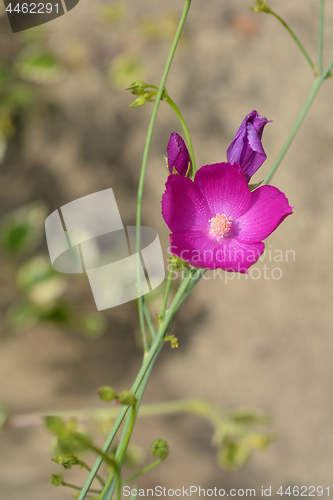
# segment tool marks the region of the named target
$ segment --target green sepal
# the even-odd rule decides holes
[[[251,191],[255,190],[258,187],[263,183],[263,180],[259,182],[254,184],[249,184],[248,186],[250,190]]]

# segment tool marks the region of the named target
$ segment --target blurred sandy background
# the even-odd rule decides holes
[[[151,375],[144,402],[200,397],[229,408],[245,406],[266,412],[272,419],[271,429],[278,437],[266,452],[256,453],[240,471],[224,472],[216,464],[211,427],[199,417],[184,415],[145,418],[139,421],[132,440],[146,450],[154,438],[167,438],[172,452],[167,460],[136,483],[143,488],[158,485],[174,488],[195,485],[205,488],[253,488],[303,485],[332,486],[332,437],[331,426],[332,394],[331,331],[332,211],[331,188],[332,144],[332,81],[326,81],[272,183],[286,194],[295,211],[266,242],[268,250],[295,250],[295,261],[273,263],[268,258],[257,264],[259,279],[237,277],[227,283],[219,279],[202,281],[180,312],[173,331],[180,341],[178,350],[166,345]],[[118,22],[108,22],[99,15],[100,1],[82,0],[74,10],[44,27],[48,44],[66,68],[59,81],[47,86],[36,86],[38,96],[32,108],[23,113],[17,134],[10,139],[0,172],[0,205],[1,217],[34,200],[45,200],[50,213],[67,202],[112,186],[125,225],[134,223],[137,186],[145,136],[152,105],[134,109],[128,107],[134,98],[123,89],[138,77],[158,85],[170,46],[170,37],[182,8],[181,1],[127,0],[121,2],[123,13]],[[299,113],[311,87],[313,77],[307,63],[286,31],[272,16],[251,13],[245,0],[193,0],[185,31],[167,82],[167,89],[184,114],[191,133],[198,166],[223,161],[228,146],[245,115],[254,109],[274,122],[266,126],[263,140],[268,159],[254,179],[259,181],[266,175]],[[12,333],[2,320],[0,343],[0,402],[12,414],[102,406],[95,393],[99,385],[112,384],[118,391],[130,388],[141,363],[141,352],[134,337],[139,324],[134,303],[106,311],[108,329],[99,339],[90,339],[71,329],[64,331],[44,323],[20,333]],[[0,438],[0,500],[52,500],[70,498],[71,491],[49,485],[48,475],[61,469],[50,461],[50,437],[42,427],[5,429]],[[170,133],[182,130],[167,104],[161,103],[148,164],[142,222],[157,229],[165,251],[168,246],[168,231],[160,214],[160,201],[166,177],[163,157]],[[271,0],[270,4],[293,28],[316,60],[319,0]],[[2,318],[17,294],[8,258],[1,256],[0,294]],[[72,286],[73,299],[80,312],[96,310],[86,277],[82,276]],[[115,62],[125,53],[138,62],[138,76],[123,82]],[[333,3],[327,2],[325,20],[325,64],[332,56]],[[0,36],[4,51],[9,52],[21,35],[11,35],[3,16]],[[281,279],[263,279],[263,265],[281,268]],[[70,472],[65,477],[75,482],[85,480],[84,471]],[[37,252],[47,252],[44,238]]]

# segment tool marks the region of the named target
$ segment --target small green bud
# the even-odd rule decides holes
[[[65,469],[69,469],[74,465],[81,465],[81,463],[76,457],[72,456],[59,456],[51,459],[51,460],[60,465]]]
[[[151,451],[153,455],[159,458],[164,459],[168,456],[169,452],[169,446],[167,442],[165,440],[161,439],[156,439],[151,445]]]
[[[98,395],[101,400],[107,402],[117,399],[117,395],[112,387],[108,386],[103,386],[99,388],[97,392]]]
[[[118,398],[119,403],[123,404],[124,405],[136,405],[137,401],[137,399],[134,395],[134,394],[128,391],[122,391]]]
[[[152,101],[153,97],[158,93],[154,91],[148,91],[139,96],[130,106],[130,108],[143,106],[145,104],[148,102]]]
[[[137,95],[142,95],[145,91],[147,87],[147,84],[144,82],[139,80],[134,82],[125,90],[130,90],[132,94]]]
[[[178,269],[182,270],[185,269],[189,270],[190,269],[190,265],[186,262],[184,261],[180,258],[174,255],[171,255],[169,259],[171,265],[172,265]]]
[[[170,344],[172,349],[180,347],[179,346],[178,339],[173,335],[172,335],[164,338],[164,342],[170,341]]]
[[[132,94],[137,95],[142,95],[146,92],[148,88],[153,88],[157,90],[159,88],[154,85],[146,83],[142,81],[139,80],[134,82],[125,90],[130,90]]]
[[[49,475],[49,480],[52,485],[56,486],[63,485],[64,483],[63,477],[62,474],[58,473],[55,473],[50,476]]]
[[[267,6],[267,1],[265,0],[255,0],[255,6],[249,8],[253,11],[257,13],[262,12],[270,13],[271,11],[272,10],[268,7]]]

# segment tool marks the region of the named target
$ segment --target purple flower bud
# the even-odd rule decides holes
[[[227,151],[227,158],[229,163],[238,163],[243,170],[246,178],[248,182],[253,175],[260,167],[267,158],[261,142],[264,127],[269,122],[266,117],[261,117],[254,109],[250,114],[246,116],[235,136]]]
[[[189,164],[191,164],[190,156],[187,148],[184,141],[178,133],[172,133],[169,140],[167,147],[168,156],[167,161],[168,167],[170,174],[174,173],[174,169],[179,174],[185,177],[187,173],[189,168]]]

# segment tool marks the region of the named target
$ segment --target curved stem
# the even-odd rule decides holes
[[[165,321],[160,328],[156,339],[152,346],[144,364],[141,369],[133,385],[132,390],[138,397],[136,408],[135,418],[136,418],[149,377],[150,373],[159,353],[163,346],[165,337],[172,327],[173,321],[177,311],[182,303],[199,280],[205,270],[200,270],[192,269],[188,274],[187,279],[183,281],[166,315]],[[128,431],[130,424],[127,419],[118,447],[119,445],[122,450],[125,439],[129,442],[133,428],[130,433]],[[112,479],[109,489],[106,493],[104,500],[112,500],[115,484]],[[120,472],[122,466],[122,462],[119,462],[118,467],[119,467],[118,471]],[[143,370],[143,375],[140,381],[138,379],[141,372]],[[193,278],[195,272],[197,276]],[[144,367],[145,363],[148,366]]]
[[[136,230],[136,249],[138,257],[137,262],[137,273],[138,293],[139,297],[138,302],[140,324],[143,335],[145,333],[143,303],[141,287],[140,268],[140,259],[139,259],[141,240],[141,233],[142,203],[144,183],[148,157],[153,131],[159,106],[167,78],[175,52],[183,29],[190,6],[192,0],[185,0],[184,8],[173,42],[165,67],[156,98],[148,129],[146,141],[143,156],[138,190],[137,201]]]
[[[68,487],[69,487],[76,490],[81,490],[81,487],[71,484],[72,483],[63,482],[62,485]],[[100,493],[100,490],[93,489],[89,489],[90,493]]]
[[[168,96],[164,99],[168,104],[169,104],[177,116],[181,124],[185,134],[187,140],[188,146],[189,151],[192,163],[193,174],[195,174],[196,170],[196,166],[194,154],[193,147],[189,132],[187,126],[183,117],[179,109],[173,100]]]
[[[124,481],[123,480],[122,485],[127,483],[133,480],[149,471],[158,465],[164,460],[160,458],[150,464],[131,476]]]
[[[310,66],[313,72],[315,73],[315,66],[310,57],[308,53],[303,45],[295,34],[285,21],[277,14],[269,8],[265,8],[264,12],[272,14],[274,17],[278,19],[287,30],[294,40],[300,49]]]
[[[204,271],[193,278],[194,274],[197,270],[193,270],[188,273],[187,277],[182,283],[178,290],[170,307],[165,316],[165,320],[161,326],[147,356],[146,357],[132,386],[131,390],[136,396],[139,390],[143,393],[148,381],[149,375],[158,356],[158,355],[164,344],[163,338],[171,329],[173,320],[181,304],[199,280]],[[103,454],[107,453],[129,408],[124,406],[120,412],[102,448]],[[79,495],[78,500],[84,500],[101,464],[104,457],[100,455],[97,459]],[[137,409],[139,406],[140,398],[138,398]]]
[[[275,162],[271,168],[268,174],[263,182],[263,185],[267,184],[270,180],[279,166],[286,153],[294,138],[312,103],[319,89],[323,82],[330,74],[331,69],[333,66],[333,58],[321,76],[316,78],[310,93],[298,118],[278,156]]]
[[[319,74],[321,74],[323,70],[322,60],[323,44],[323,35],[324,15],[324,8],[325,0],[321,0],[320,3],[319,24],[318,46],[318,70]]]

